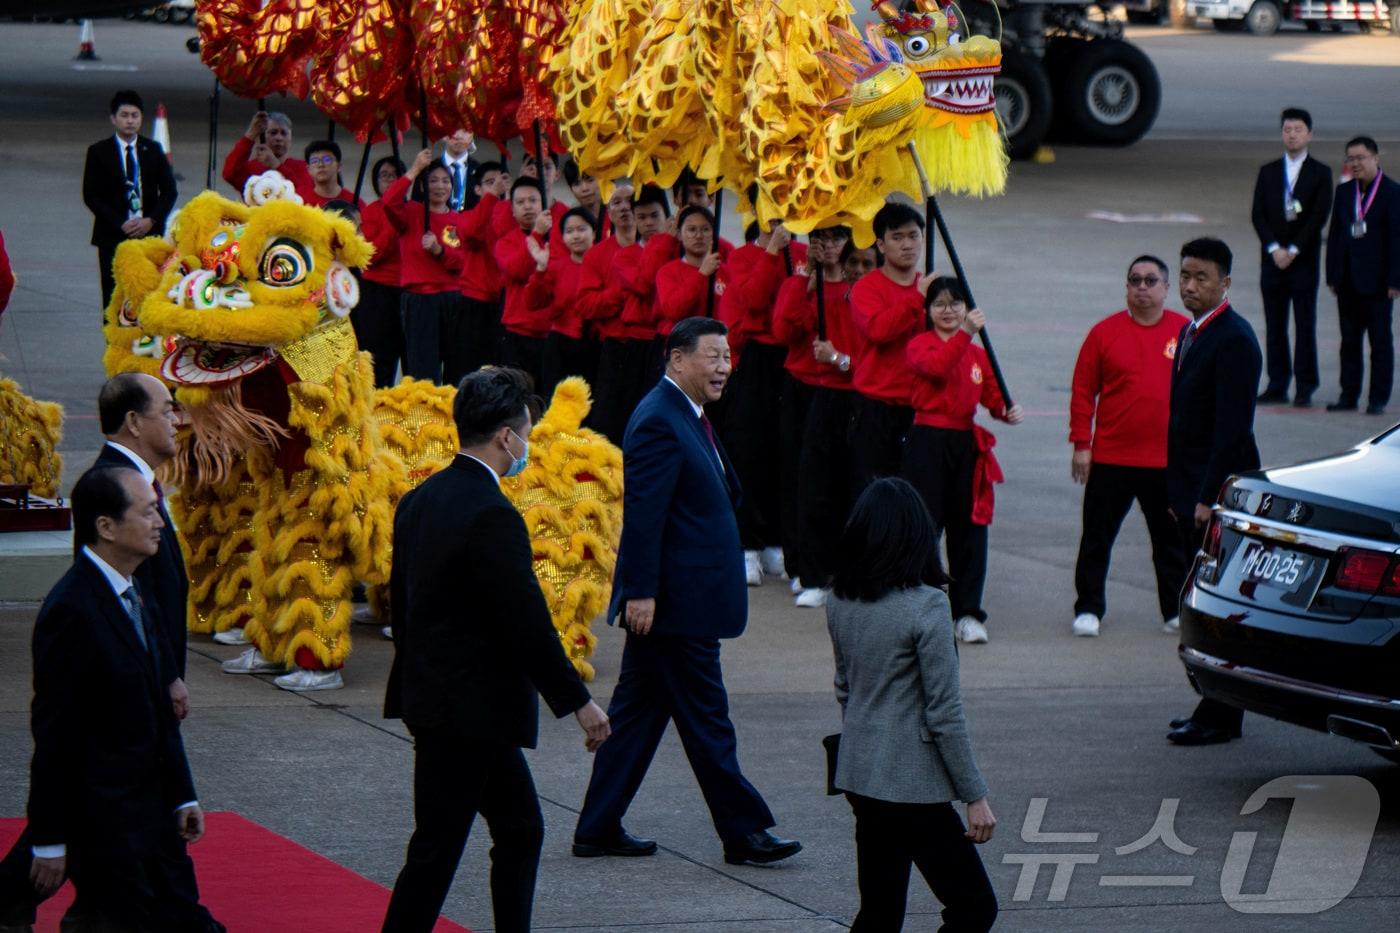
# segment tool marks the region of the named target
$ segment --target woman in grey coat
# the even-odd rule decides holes
[[[845,792],[854,812],[860,908],[852,933],[881,933],[902,929],[911,864],[917,867],[943,906],[944,931],[985,931],[992,927],[998,910],[995,895],[974,844],[990,840],[996,822],[987,801],[987,786],[975,763],[960,700],[957,655],[948,597],[934,585],[943,579],[937,564],[935,531],[917,491],[903,479],[887,478],[874,482],[857,501],[841,537],[832,598],[826,607],[835,660],[835,688],[844,721],[834,785]],[[966,803],[966,828],[951,803],[957,799]]]

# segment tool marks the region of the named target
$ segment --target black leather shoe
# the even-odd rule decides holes
[[[1282,403],[1287,401],[1287,395],[1285,391],[1280,390],[1268,389],[1258,395],[1256,401],[1260,404]]]
[[[572,848],[572,854],[577,857],[599,857],[603,856],[640,857],[653,855],[657,850],[657,843],[653,840],[636,837],[622,829],[617,836],[605,839],[590,839],[582,837],[575,837]]]
[[[1186,717],[1182,718],[1174,719],[1169,722],[1170,729],[1174,730],[1179,729],[1192,722],[1191,717]]]
[[[1312,402],[1312,397],[1311,393],[1300,393],[1296,394],[1291,405],[1295,408],[1305,409],[1313,407]]]
[[[1202,726],[1192,720],[1188,720],[1181,726],[1173,729],[1167,736],[1168,740],[1178,745],[1191,746],[1217,744],[1227,742],[1234,738],[1240,737],[1241,731]]]
[[[1376,404],[1368,404],[1368,405],[1364,412],[1368,415],[1380,415],[1384,414],[1386,409],[1384,405]]]
[[[761,864],[770,864],[789,857],[801,851],[803,845],[798,841],[777,837],[767,830],[762,830],[745,837],[740,843],[724,846],[724,858],[726,863],[738,865],[748,863]]]
[[[1356,401],[1349,401],[1344,399],[1340,399],[1336,402],[1326,405],[1326,410],[1330,412],[1343,412],[1356,411],[1358,407]]]

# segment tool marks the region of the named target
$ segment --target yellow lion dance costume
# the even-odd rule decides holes
[[[224,666],[231,674],[292,670],[276,681],[287,689],[328,689],[343,685],[339,673],[350,652],[351,589],[357,580],[378,586],[388,581],[393,506],[406,490],[449,460],[457,445],[450,415],[452,389],[410,381],[376,393],[368,354],[358,351],[348,317],[359,293],[351,268],[365,265],[371,249],[346,219],[300,204],[281,175],[270,173],[250,180],[245,195],[252,207],[205,192],[186,205],[171,223],[167,241],[156,238],[122,244],[113,263],[118,285],[106,317],[107,371],[152,371],[172,386],[187,423],[169,477],[180,491],[169,499],[191,579],[188,625],[196,633],[241,631],[252,647]],[[587,387],[578,380],[556,392],[557,403],[532,433],[532,466],[507,489],[520,504],[536,544],[536,565],[567,649],[581,672],[591,675],[589,619],[605,604],[620,511],[621,459],[615,448],[578,426],[588,407]]]

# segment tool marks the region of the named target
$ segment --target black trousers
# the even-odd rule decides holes
[[[1242,724],[1243,710],[1203,696],[1190,718],[1201,726],[1239,732]],[[1183,545],[1183,558],[1186,575],[1193,572],[1196,556],[1203,543],[1206,526],[1196,527],[1193,514],[1177,517],[1180,539]]]
[[[744,346],[741,361],[724,393],[728,399],[719,429],[744,492],[737,515],[741,543],[744,550],[758,550],[783,543],[780,444],[775,443],[780,425],[786,374],[783,364],[786,357],[786,347],[750,342]]]
[[[874,480],[881,477],[900,475],[904,458],[904,445],[913,421],[913,411],[909,406],[895,405],[873,400],[858,394],[853,402],[849,438],[854,486],[857,496]]]
[[[625,340],[609,338],[601,342],[595,412],[593,426],[608,437],[614,444],[621,445],[627,424],[636,405],[656,384],[662,374],[661,345],[659,339]]]
[[[718,833],[724,844],[736,843],[755,832],[776,825],[764,799],[739,770],[736,733],[729,716],[728,699],[722,677],[719,639],[650,634],[641,636],[627,634],[619,677],[608,711],[613,733],[595,755],[593,769],[576,830],[576,839],[611,838],[621,831],[623,817],[641,784],[668,724],[673,721]]]
[[[1168,509],[1165,468],[1136,467],[1093,463],[1085,489],[1082,508],[1083,525],[1075,573],[1076,593],[1075,614],[1090,613],[1102,618],[1106,611],[1105,587],[1113,544],[1123,521],[1135,499],[1143,513],[1150,537],[1160,611],[1164,621],[1176,616],[1184,577],[1180,532]]]
[[[802,437],[798,489],[798,523],[801,558],[798,571],[804,587],[819,588],[828,586],[835,568],[837,543],[857,493],[852,465],[851,430],[852,409],[859,396],[854,390],[819,387],[813,393]]]
[[[418,294],[404,291],[401,301],[401,318],[405,343],[403,358],[403,376],[455,386],[466,372],[468,353],[468,324],[466,300],[458,291],[427,294]]]
[[[482,367],[499,363],[498,357],[501,331],[500,322],[502,306],[499,298],[486,301],[463,295],[465,317],[461,330],[460,371],[450,384],[455,385],[460,382],[461,377],[476,371]]]
[[[500,365],[517,368],[529,374],[536,392],[539,393],[543,382],[543,364],[545,344],[545,338],[528,336],[504,329],[501,332],[497,361]],[[545,397],[544,402],[547,407],[550,398]]]
[[[109,246],[97,246],[101,294],[102,298],[102,308],[104,312],[110,302],[115,286],[115,281],[112,266],[117,243]]]
[[[82,845],[69,846],[66,870],[75,890],[75,899],[60,924],[64,933],[220,933],[225,930],[200,903],[194,868],[171,817],[145,854],[102,855],[86,852]],[[0,927],[22,927],[34,924],[41,901],[28,878],[32,861],[32,838],[27,826],[0,865]]]
[[[999,912],[996,896],[974,843],[965,837],[965,826],[951,803],[916,804],[888,802],[846,793],[855,817],[855,836],[860,908],[851,928],[852,933],[896,933],[903,928],[911,865],[916,867],[943,906],[941,930],[951,933],[980,933],[991,929]]]
[[[485,818],[492,839],[490,884],[495,930],[506,933],[530,930],[532,905],[543,835],[543,821],[532,776],[520,747],[472,742],[456,734],[420,731],[415,732],[414,802],[415,828],[408,845],[406,861],[396,881],[383,927],[384,933],[427,933],[434,927],[452,882],[476,814]]]
[[[545,340],[542,365],[542,380],[539,392],[547,407],[559,382],[570,376],[581,376],[595,393],[600,350],[597,340],[570,337],[553,330]]]
[[[359,348],[370,353],[373,359],[375,385],[382,388],[394,385],[404,348],[404,339],[401,310],[403,289],[360,278],[360,301],[350,314],[351,321]]]
[[[952,616],[956,620],[967,615],[985,623],[986,615],[980,606],[986,578],[988,544],[988,526],[974,523],[971,518],[974,472],[978,455],[972,431],[914,425],[910,431],[905,450],[903,475],[920,493],[938,532],[946,535],[947,562]]]
[[[1341,400],[1356,403],[1361,393],[1363,368],[1363,340],[1370,340],[1370,369],[1369,404],[1385,406],[1391,397],[1394,373],[1394,344],[1392,332],[1393,301],[1384,294],[1376,295],[1361,294],[1344,285],[1337,288],[1337,297],[1341,335],[1340,372]]]
[[[1261,275],[1261,293],[1266,325],[1266,366],[1268,391],[1287,392],[1291,379],[1296,379],[1296,393],[1301,396],[1309,396],[1319,385],[1318,364],[1316,344],[1316,312],[1319,275],[1315,262],[1309,267],[1292,267],[1281,273],[1273,267],[1272,260],[1266,260]],[[1289,338],[1290,305],[1294,327],[1294,347],[1290,355]]]
[[[801,463],[804,436],[811,404],[819,387],[801,381],[788,374],[785,378],[779,424],[779,486],[781,525],[781,540],[785,569],[791,578],[800,580],[804,569],[801,545],[799,505],[803,480]]]

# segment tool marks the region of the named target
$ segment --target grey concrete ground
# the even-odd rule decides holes
[[[1059,148],[1054,165],[1015,165],[1007,196],[982,203],[951,200],[944,206],[1016,397],[1031,413],[1024,426],[996,428],[1007,483],[999,489],[987,600],[992,642],[963,650],[963,690],[973,736],[1001,826],[982,854],[1004,907],[999,930],[1391,930],[1400,894],[1400,772],[1361,747],[1250,716],[1243,741],[1211,749],[1177,749],[1164,742],[1165,722],[1193,705],[1170,639],[1158,631],[1145,530],[1136,514],[1126,522],[1115,557],[1103,638],[1077,641],[1068,634],[1080,495],[1068,478],[1066,419],[1070,368],[1085,329],[1120,305],[1123,268],[1133,255],[1148,250],[1173,260],[1182,240],[1206,231],[1226,237],[1239,256],[1232,297],[1261,333],[1254,240],[1246,219],[1255,165],[1276,155],[1274,123],[1279,107],[1301,101],[1319,119],[1316,153],[1337,167],[1341,141],[1354,132],[1371,131],[1389,153],[1400,151],[1399,42],[1389,37],[1282,35],[1266,40],[1200,31],[1140,30],[1134,34],[1157,62],[1168,87],[1156,133],[1124,151]],[[838,727],[823,617],[792,608],[779,583],[753,591],[750,632],[724,649],[743,766],[780,818],[779,831],[804,840],[804,853],[770,869],[726,867],[678,743],[669,735],[629,816],[628,828],[661,841],[657,858],[625,862],[573,860],[567,846],[590,766],[572,721],[542,723],[541,749],[531,755],[549,826],[535,914],[541,930],[816,931],[844,929],[856,911],[850,816],[844,801],[823,796],[820,737]],[[94,256],[77,190],[84,146],[106,132],[105,101],[113,87],[130,84],[170,108],[177,166],[191,195],[203,175],[207,76],[180,46],[181,28],[103,22],[96,33],[103,66],[136,71],[71,71],[76,27],[0,25],[0,221],[22,282],[0,330],[0,372],[68,408],[69,479],[90,460],[99,440],[90,404],[101,376]],[[305,697],[283,694],[263,679],[224,677],[215,662],[235,652],[194,638],[189,680],[195,706],[185,734],[205,807],[235,810],[384,884],[392,883],[411,824],[411,752],[401,727],[378,718],[390,648],[364,628],[342,692]],[[1320,914],[1283,914],[1297,889],[1268,889],[1290,805],[1279,799],[1246,816],[1240,810],[1256,788],[1286,775],[1354,775],[1376,787],[1382,808],[1363,874],[1345,901]],[[0,815],[21,814],[26,793],[28,640],[34,609],[0,609]],[[1256,423],[1265,461],[1278,462],[1342,448],[1384,426],[1378,419],[1326,412],[1263,409]],[[477,930],[490,929],[485,835],[470,843],[446,912]],[[1242,891],[1267,896],[1264,914],[1243,914],[1227,904],[1220,877],[1235,833],[1258,833]],[[1174,829],[1194,855],[1178,855],[1160,842],[1132,855],[1114,853],[1148,832],[1166,798],[1179,800]],[[1054,892],[1051,865],[1018,894],[1023,857],[1057,853],[1095,855]],[[1320,302],[1321,401],[1332,397],[1337,373],[1334,304]],[[600,631],[595,694],[606,699],[615,680],[621,639]],[[909,930],[936,929],[938,905],[917,878],[911,886]],[[1044,799],[1043,832],[1098,834],[1080,844],[1037,842],[1024,823],[1033,800]],[[1085,216],[1096,210],[1129,214],[1196,213],[1201,223],[1110,223]],[[1126,888],[1101,879],[1122,875],[1190,876],[1190,885]],[[225,100],[224,152],[252,107]],[[293,108],[303,142],[321,127],[304,109]],[[1326,879],[1331,861],[1307,867]]]

